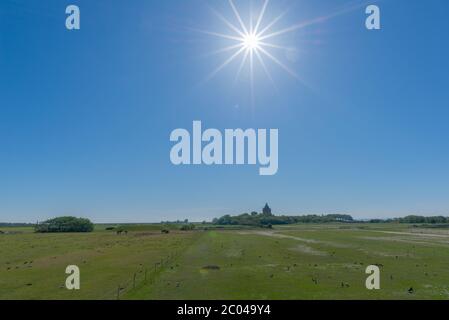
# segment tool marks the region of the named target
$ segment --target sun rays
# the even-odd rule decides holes
[[[310,87],[298,76],[297,72],[284,62],[279,52],[285,53],[292,50],[297,50],[294,43],[290,46],[285,46],[279,45],[277,40],[282,36],[316,24],[324,23],[330,19],[353,10],[360,5],[347,7],[336,11],[330,14],[297,23],[287,27],[279,27],[280,23],[289,11],[285,11],[271,19],[267,19],[267,13],[270,9],[270,0],[263,0],[255,15],[251,13],[247,20],[243,18],[241,13],[233,0],[227,0],[229,6],[231,10],[231,16],[228,18],[221,13],[211,8],[212,11],[217,17],[226,27],[227,31],[220,32],[205,30],[195,30],[210,36],[227,40],[231,44],[213,52],[213,54],[230,53],[207,77],[206,81],[210,80],[232,63],[239,61],[237,71],[235,77],[235,82],[239,79],[244,70],[248,70],[250,82],[252,100],[254,104],[254,90],[255,74],[256,68],[261,69],[272,84],[276,87],[272,76],[270,70],[273,66],[283,71],[307,87]]]
[[[265,14],[269,8],[270,0],[264,0],[262,5],[256,18],[251,17],[245,22],[238,8],[235,4],[233,0],[228,0],[229,5],[232,10],[233,16],[230,20],[217,11],[212,9],[214,13],[227,27],[229,33],[222,33],[218,32],[201,30],[201,33],[235,42],[234,44],[215,51],[214,53],[219,53],[230,52],[229,56],[211,72],[207,78],[208,81],[229,65],[236,60],[241,59],[236,74],[237,81],[246,66],[249,70],[249,75],[251,83],[251,91],[253,91],[254,85],[254,76],[256,65],[260,67],[274,85],[274,82],[267,64],[267,60],[273,63],[295,78],[299,79],[296,73],[283,63],[269,50],[274,49],[288,50],[292,48],[284,47],[271,42],[270,39],[275,38],[277,32],[285,33],[291,30],[284,30],[276,31],[272,28],[285,16],[285,12],[270,21],[264,21]]]

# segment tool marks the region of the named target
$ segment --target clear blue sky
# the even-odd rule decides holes
[[[328,213],[349,213],[358,218],[403,216],[410,213],[449,215],[449,25],[447,0],[397,0],[371,1],[381,7],[382,31],[366,31],[364,6],[285,35],[276,40],[298,51],[274,50],[278,58],[308,83],[307,87],[273,63],[267,62],[277,90],[258,67],[255,73],[255,103],[251,106],[248,82],[244,75],[235,86],[233,80],[239,65],[231,64],[207,82],[203,81],[212,70],[223,62],[230,53],[206,54],[223,46],[219,38],[196,32],[191,28],[230,33],[229,29],[210,10],[210,5],[233,20],[227,1],[172,0],[168,1],[2,0],[0,4],[0,221],[35,221],[65,214],[88,217],[98,222],[120,221],[200,220],[260,209],[267,201],[277,214]],[[170,161],[170,132],[177,128],[191,128],[193,120],[201,120],[204,126],[222,130],[226,128],[279,128],[279,172],[273,177],[259,176],[257,166],[174,167]],[[279,22],[278,29],[334,13],[357,2],[345,0],[282,0],[269,3],[265,24],[287,8],[290,12]],[[65,30],[65,6],[76,3],[81,8],[81,31]],[[236,4],[243,11],[248,12],[248,1],[237,0]],[[259,9],[261,2],[254,0],[253,7]]]

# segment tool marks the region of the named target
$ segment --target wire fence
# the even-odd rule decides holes
[[[115,292],[114,293],[114,299],[119,300],[126,294],[132,292],[132,290],[147,284],[151,285],[155,283],[159,275],[168,267],[174,263],[180,254],[180,252],[173,252],[167,256],[160,259],[160,261],[153,263],[149,265],[139,265],[138,270],[131,275],[127,280],[118,284]]]

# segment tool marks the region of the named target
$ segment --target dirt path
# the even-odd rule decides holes
[[[449,235],[437,234],[421,233],[407,232],[403,232],[385,231],[378,231],[370,230],[373,232],[383,233],[387,234],[406,235],[418,236],[427,237],[445,238],[449,238]]]
[[[284,239],[289,239],[302,242],[308,244],[314,244],[337,248],[349,248],[353,246],[337,243],[326,241],[312,239],[308,239],[295,236],[287,235],[279,233],[272,231],[247,231],[245,232],[239,232],[239,234],[248,234],[257,235],[275,238]],[[318,256],[325,256],[330,254],[329,252],[322,250],[316,249],[308,245],[302,244],[291,248],[291,250],[301,252],[307,254]]]

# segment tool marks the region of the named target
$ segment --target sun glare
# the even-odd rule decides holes
[[[221,48],[213,53],[221,53],[230,52],[230,56],[223,62],[210,74],[206,80],[209,80],[226,67],[236,60],[240,59],[239,67],[236,76],[237,81],[245,67],[249,70],[252,100],[254,100],[254,87],[255,67],[261,68],[274,86],[274,82],[269,70],[267,62],[282,69],[308,87],[301,78],[283,62],[280,57],[284,57],[293,50],[298,50],[293,46],[283,46],[279,44],[280,36],[308,27],[315,24],[320,24],[334,17],[351,11],[357,8],[359,5],[354,5],[324,16],[294,24],[289,27],[273,30],[282,20],[287,12],[284,12],[273,19],[269,21],[265,21],[265,16],[270,0],[264,0],[259,12],[254,16],[252,11],[248,21],[244,21],[240,13],[233,0],[227,0],[233,12],[233,17],[227,18],[220,13],[212,9],[215,14],[228,28],[228,32],[219,32],[200,30],[195,30],[208,35],[221,38],[235,43],[227,47]]]
[[[285,47],[269,42],[280,35],[294,30],[298,27],[289,28],[278,31],[272,31],[273,27],[284,17],[285,12],[269,22],[264,21],[264,17],[270,0],[264,0],[262,7],[260,8],[256,18],[250,17],[249,21],[244,21],[239,11],[232,0],[228,0],[234,16],[229,19],[212,9],[216,15],[229,29],[230,33],[222,33],[210,31],[196,30],[203,33],[235,42],[236,43],[227,47],[217,50],[216,53],[231,52],[230,56],[209,75],[207,79],[212,78],[236,59],[241,59],[235,80],[237,80],[246,66],[249,70],[251,86],[251,95],[254,96],[254,76],[256,66],[262,69],[274,85],[274,82],[268,68],[267,61],[270,61],[294,77],[298,78],[295,72],[289,69],[280,59],[276,57],[275,50],[283,50],[283,57],[287,51],[291,51],[293,47]]]
[[[242,44],[245,48],[247,50],[251,50],[260,49],[260,41],[259,37],[255,34],[246,34],[244,38],[242,40]]]

